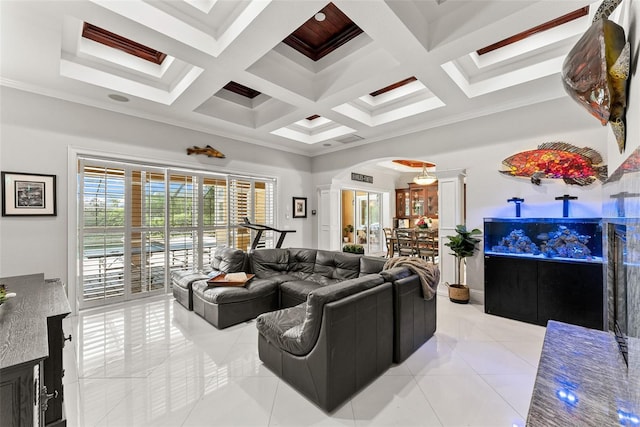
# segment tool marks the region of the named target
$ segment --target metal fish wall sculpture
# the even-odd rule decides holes
[[[607,18],[623,0],[605,0],[598,9],[593,19],[593,23],[568,54],[563,64],[562,71],[563,85],[568,94],[585,108],[604,125],[609,123],[615,136],[620,153],[624,152],[626,136],[625,116],[627,103],[627,83],[630,65],[630,44],[626,42],[623,28]]]
[[[607,177],[607,166],[600,164],[604,161],[598,152],[588,147],[581,148],[567,143],[559,142],[551,142],[539,145],[537,149],[518,153],[503,160],[502,164],[508,168],[499,172],[507,175],[521,177],[529,177],[533,184],[540,185],[542,178],[564,179],[564,183],[583,186],[591,184],[597,179],[604,181]]]
[[[207,157],[225,158],[225,155],[212,147],[208,145],[203,148],[196,146],[190,147],[186,150],[188,155],[195,154],[203,154],[209,156]]]
[[[640,147],[637,147],[632,153],[609,177],[608,182],[614,182],[619,180],[626,174],[637,172],[640,172]]]

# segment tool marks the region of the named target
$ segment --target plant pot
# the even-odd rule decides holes
[[[469,287],[465,285],[459,284],[450,284],[448,288],[449,288],[449,298],[452,302],[461,304],[465,304],[469,302],[470,296],[469,291]]]
[[[348,243],[349,241],[349,237],[344,237],[343,239],[344,243]]]

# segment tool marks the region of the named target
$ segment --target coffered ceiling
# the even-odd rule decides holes
[[[203,0],[121,0],[47,1],[1,0],[0,5],[0,81],[2,85],[278,149],[313,156],[565,96],[559,74],[564,57],[590,23],[599,2],[569,21],[542,31],[530,30],[589,5],[590,1],[474,0],[337,0],[333,1]],[[106,31],[101,37],[125,39],[107,42],[94,37],[83,37],[85,23]],[[133,48],[118,43],[134,42]]]

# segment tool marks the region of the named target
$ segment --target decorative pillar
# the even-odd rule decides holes
[[[455,257],[449,254],[449,248],[443,244],[448,241],[446,235],[455,235],[456,225],[464,223],[464,179],[466,175],[466,170],[450,170],[436,173],[438,180],[439,241],[439,266],[441,274],[441,282],[458,283],[456,263]]]

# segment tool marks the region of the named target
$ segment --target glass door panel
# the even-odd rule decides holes
[[[228,201],[227,180],[224,178],[215,178],[205,177],[203,181],[203,234],[202,265],[205,266],[211,265],[216,246],[230,246],[229,243],[227,227],[228,221]]]
[[[369,213],[368,206],[368,193],[366,192],[356,191],[355,195],[356,203],[356,217],[355,221],[356,237],[356,243],[365,246],[365,252],[367,251],[368,235],[368,217]]]
[[[165,226],[165,212],[166,188],[164,171],[142,170],[131,170],[130,201],[130,236],[129,240],[128,263],[130,267],[130,295],[138,296],[156,291],[161,292],[165,289],[166,267]]]
[[[351,244],[356,243],[355,238],[355,230],[354,223],[355,213],[354,209],[355,205],[355,192],[352,190],[342,190],[341,193],[341,222],[342,238],[343,244]]]
[[[371,193],[363,191],[349,190],[342,190],[342,207],[341,224],[344,243],[355,243],[363,246],[366,253],[374,253],[383,251],[383,239],[381,238],[382,228],[382,193]],[[348,226],[353,225],[353,230]]]
[[[379,193],[368,193],[368,217],[369,221],[368,232],[368,249],[367,253],[374,253],[382,251],[382,240],[381,235],[382,231],[381,220],[381,209],[382,201],[381,203],[382,195]]]
[[[81,264],[82,302],[96,302],[109,299],[121,299],[124,295],[124,253],[123,248],[124,232],[106,232],[84,233],[82,248],[83,255]]]
[[[197,176],[170,172],[168,180],[168,195],[169,199],[168,224],[169,232],[167,265],[170,271],[179,270],[197,270],[199,255],[199,227],[198,200],[199,184]],[[160,254],[154,254],[155,258],[159,258]]]
[[[123,300],[125,293],[125,253],[124,249],[125,233],[125,173],[123,169],[106,166],[88,166],[81,162],[80,172],[79,193],[81,222],[79,232],[80,263],[78,264],[81,292],[81,305],[88,304],[92,305],[101,304],[108,300],[113,301]]]

